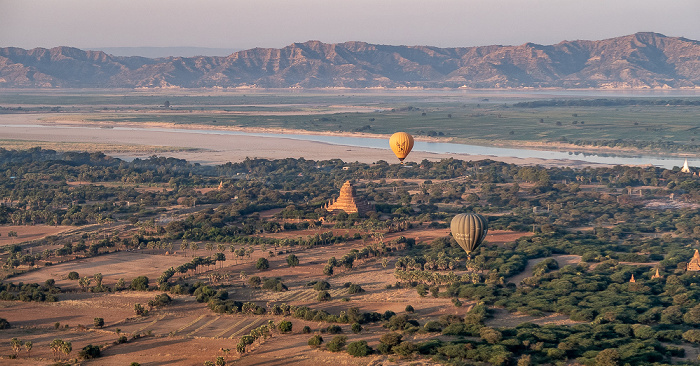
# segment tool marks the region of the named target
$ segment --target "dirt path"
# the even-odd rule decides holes
[[[574,265],[580,262],[581,256],[575,255],[553,255],[555,256],[541,258],[537,258],[529,260],[527,265],[525,269],[521,273],[514,276],[508,279],[508,282],[514,283],[519,285],[525,277],[526,278],[532,276],[533,271],[533,267],[537,264],[548,258],[552,258],[556,260],[560,267],[567,265]]]

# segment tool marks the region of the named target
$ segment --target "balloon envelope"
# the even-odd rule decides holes
[[[405,132],[397,132],[390,137],[389,143],[392,150],[399,159],[402,162],[410,152],[414,144],[413,137],[409,134]]]
[[[488,223],[486,218],[478,214],[459,214],[452,219],[451,224],[451,231],[453,236],[459,245],[469,254],[479,246],[487,234],[488,228]]]

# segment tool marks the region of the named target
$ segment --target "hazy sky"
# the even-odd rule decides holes
[[[13,46],[22,48],[68,46],[83,48],[151,46],[165,47],[186,46],[225,48],[282,47],[291,43],[318,40],[325,42],[363,41],[382,44],[431,45],[446,47],[498,44],[509,45],[531,42],[549,44],[578,39],[598,40],[644,31],[650,31],[700,40],[700,0],[275,0],[0,0],[0,47]]]

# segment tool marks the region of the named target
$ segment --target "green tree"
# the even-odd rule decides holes
[[[293,254],[290,254],[286,259],[287,263],[289,267],[296,267],[298,264],[299,266],[299,260],[297,256]]]
[[[347,342],[347,336],[341,335],[336,335],[326,346],[326,348],[330,351],[334,352],[338,352],[342,350],[345,346]]]
[[[266,258],[262,258],[262,257],[258,259],[256,263],[256,269],[261,270],[265,270],[269,268],[269,262]]]
[[[24,346],[28,354],[28,357],[31,357],[31,351],[33,347],[33,343],[30,341],[26,341],[24,344]]]
[[[682,338],[687,341],[693,343],[700,343],[700,330],[694,329],[692,329],[687,331],[682,334]]]
[[[502,333],[492,328],[488,327],[484,327],[480,329],[479,333],[480,337],[489,343],[494,344],[499,342],[502,338]]]
[[[100,328],[104,326],[104,319],[99,317],[95,317],[93,323],[96,328]]]
[[[72,351],[72,343],[70,342],[63,342],[61,346],[61,352],[63,353],[68,357]]]
[[[597,354],[595,358],[595,366],[620,366],[620,355],[617,349],[604,349]]]
[[[323,342],[323,338],[319,335],[318,334],[313,336],[307,341],[308,345],[312,348],[318,348]]]
[[[84,359],[92,359],[100,357],[101,353],[100,347],[90,344],[86,346],[82,348],[82,349],[79,353],[79,357],[83,358]]]
[[[15,337],[11,339],[10,343],[12,348],[15,353],[15,356],[18,356],[19,352],[20,352],[23,345],[23,342],[17,338]]]
[[[331,298],[331,296],[329,292],[324,290],[325,291],[320,291],[317,296],[317,300],[320,301],[329,301]]]
[[[131,283],[131,288],[132,290],[143,291],[147,291],[149,287],[149,281],[148,277],[144,276],[139,276],[135,278],[134,278]]]
[[[292,328],[293,326],[291,322],[284,320],[278,324],[278,330],[282,333],[287,333],[292,331]]]
[[[73,280],[78,280],[80,277],[78,273],[79,272],[71,271],[68,275],[68,279]]]
[[[145,309],[144,306],[139,303],[136,303],[134,307],[134,311],[137,316],[145,316],[148,314],[148,310]]]
[[[410,356],[417,351],[417,346],[410,342],[405,341],[395,346],[392,349],[393,352],[399,355],[404,357],[408,357]]]
[[[361,341],[351,342],[347,347],[347,353],[355,357],[366,357],[372,353],[372,348],[369,347],[366,341],[362,340]]]

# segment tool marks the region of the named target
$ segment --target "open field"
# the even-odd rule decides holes
[[[0,301],[3,316],[16,327],[2,334],[7,337],[18,337],[37,345],[28,364],[42,364],[53,357],[46,345],[55,338],[71,341],[75,351],[89,344],[105,344],[101,359],[85,364],[120,365],[137,359],[143,366],[164,364],[183,365],[199,364],[221,353],[220,348],[234,349],[237,339],[251,330],[272,320],[278,322],[285,319],[276,315],[251,316],[216,314],[190,296],[173,296],[174,302],[165,308],[153,310],[147,317],[134,317],[132,308],[137,303],[144,304],[159,292],[80,293],[75,282],[64,278],[68,271],[78,271],[82,276],[100,272],[104,275],[103,283],[110,286],[119,278],[131,279],[140,274],[155,279],[165,268],[186,262],[190,256],[116,252],[92,258],[75,260],[29,272],[12,278],[13,282],[41,282],[54,277],[58,286],[75,292],[61,295],[61,301],[54,303],[33,303]],[[336,245],[313,248],[294,252],[302,259],[297,267],[287,268],[284,256],[269,257],[270,269],[264,272],[264,277],[279,277],[289,288],[288,292],[275,292],[246,288],[245,281],[236,275],[241,272],[255,273],[254,260],[263,256],[258,249],[250,259],[226,261],[222,269],[211,269],[193,277],[188,274],[190,280],[204,279],[207,273],[229,273],[232,277],[226,281],[233,289],[230,296],[236,300],[309,306],[336,314],[351,305],[363,312],[386,312],[403,313],[406,304],[412,304],[421,323],[447,315],[464,316],[474,303],[455,308],[446,298],[421,297],[412,289],[386,289],[385,284],[395,282],[392,260],[385,269],[376,258],[360,263],[352,270],[342,271],[327,279],[331,285],[331,301],[320,303],[316,300],[317,291],[306,286],[308,279],[320,276],[324,260],[331,256],[340,257],[351,249],[365,246],[360,240]],[[241,362],[247,365],[311,365],[320,364],[364,365],[370,362],[387,362],[386,356],[376,355],[366,359],[355,359],[344,353],[333,353],[310,350],[306,344],[309,335],[299,332],[304,325],[316,332],[327,325],[322,322],[291,319],[295,330],[290,335],[274,335],[272,339],[254,346]],[[497,311],[493,326],[530,321],[540,324],[562,323],[562,316],[550,316],[539,319]],[[348,325],[341,325],[350,340],[366,340],[375,348],[384,329],[376,325],[367,325],[361,334],[352,334]],[[426,240],[445,235],[445,229],[418,229],[404,235],[418,235]],[[501,243],[529,234],[503,231],[494,231],[493,243]],[[112,344],[117,338],[117,329],[123,334],[151,334],[147,337],[132,340],[124,344]],[[347,282],[361,284],[365,293],[349,295],[343,285]],[[105,326],[95,330],[92,324],[93,317],[104,317]],[[415,334],[404,339],[417,342],[428,339],[424,334]],[[0,354],[12,353],[6,343],[0,344]],[[56,322],[61,323],[61,330],[53,329]],[[80,330],[79,325],[87,326],[88,330]],[[232,354],[229,358],[234,360],[240,357]],[[26,354],[19,358],[26,363]]]
[[[50,235],[55,235],[67,231],[76,229],[75,227],[69,226],[36,225],[29,226],[22,225],[2,225],[0,228],[0,247],[10,244],[26,242],[46,237]],[[10,231],[17,233],[17,236],[8,236]]]

